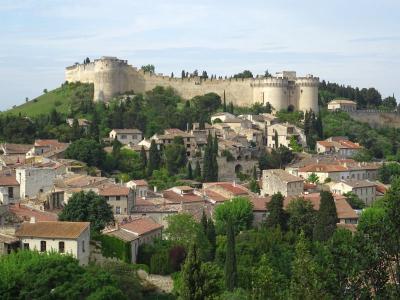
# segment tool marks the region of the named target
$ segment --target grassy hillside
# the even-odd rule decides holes
[[[4,112],[2,114],[18,114],[20,113],[25,116],[34,117],[43,114],[49,114],[52,109],[54,108],[60,113],[66,114],[71,106],[72,105],[86,99],[88,100],[93,98],[93,85],[80,83],[67,83],[58,88],[48,92],[40,96],[21,105]]]

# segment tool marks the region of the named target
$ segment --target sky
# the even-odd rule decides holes
[[[64,68],[87,57],[94,59],[103,56],[116,56],[121,59],[127,59],[132,66],[154,64],[158,73],[181,75],[181,70],[207,70],[208,74],[231,75],[247,69],[256,74],[262,74],[267,70],[271,73],[287,70],[295,70],[300,75],[313,74],[321,79],[346,85],[377,88],[384,97],[394,94],[400,99],[400,1],[396,0],[318,0],[265,0],[261,1],[245,0],[153,0],[140,1],[134,0],[0,0],[0,110],[4,110],[40,95],[45,87],[49,90],[58,87],[64,80]]]

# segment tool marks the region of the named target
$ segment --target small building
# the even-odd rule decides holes
[[[297,143],[304,147],[307,145],[306,141],[306,137],[303,130],[295,126],[288,123],[279,123],[268,126],[267,131],[267,146],[271,148],[282,146],[289,147],[291,139],[294,138]],[[277,139],[278,145],[276,145],[276,135]]]
[[[143,136],[142,132],[138,129],[133,128],[131,129],[114,129],[110,131],[109,136],[110,140],[112,141],[116,138],[120,143],[125,144],[138,144],[141,140],[142,142]]]
[[[155,140],[155,142],[159,145],[168,146],[166,145],[172,144],[175,138],[177,137],[181,137],[183,141],[184,145],[186,149],[187,156],[194,156],[198,148],[196,140],[196,137],[190,133],[174,128],[169,128],[171,129],[166,129],[164,130],[164,134],[157,134],[153,135],[150,139],[151,144],[151,140]]]
[[[20,186],[19,182],[15,179],[15,174],[6,174],[1,176],[0,177],[0,203],[3,204],[11,204],[19,202],[20,198]]]
[[[66,149],[68,148],[69,144],[67,143],[62,143],[57,140],[53,139],[38,139],[40,140],[35,140],[33,147],[26,153],[26,158],[33,158],[37,156],[40,156],[48,158],[62,158],[63,155]]]
[[[87,265],[89,261],[90,245],[90,222],[65,222],[61,221],[47,222],[36,222],[34,219],[29,222],[24,222],[14,235],[21,240],[23,250],[24,249],[36,250],[42,252],[49,252],[54,251],[63,254],[69,254],[76,258],[81,265]]]
[[[106,198],[108,204],[111,205],[114,214],[117,215],[123,214],[128,216],[130,214],[135,203],[135,191],[127,187],[115,184],[109,184],[99,187],[99,195],[100,195]]]
[[[212,183],[204,183],[203,186],[203,192],[202,192],[205,197],[207,201],[214,205],[215,204],[219,204],[231,199],[235,197],[249,197],[251,193],[247,188],[234,182],[216,182]]]
[[[218,112],[220,113],[216,113],[211,116],[211,123],[214,123],[215,121],[220,122],[224,122],[228,119],[232,119],[236,118],[236,116],[228,112]]]
[[[67,118],[66,121],[67,124],[71,127],[73,127],[75,119],[76,121],[77,121],[78,127],[80,127],[84,132],[88,132],[91,122],[89,120],[82,118],[76,119],[71,118]]]
[[[360,144],[349,141],[347,137],[331,137],[323,141],[316,141],[316,149],[319,154],[331,154],[335,153],[343,157],[351,157],[358,153],[363,147]]]
[[[337,110],[346,111],[353,111],[357,109],[357,103],[353,101],[346,99],[334,99],[328,103],[328,110],[333,111],[339,111]]]
[[[334,193],[342,195],[349,192],[353,193],[359,197],[367,206],[371,205],[376,199],[376,184],[367,180],[349,180],[347,181],[342,181],[331,184],[330,188],[332,193]]]
[[[20,243],[19,239],[14,236],[7,234],[0,233],[0,256],[9,254],[13,251],[15,251],[20,248]]]
[[[200,195],[196,193],[194,188],[189,186],[176,186],[171,188],[164,191],[163,193],[163,197],[166,201],[167,202],[173,204],[184,204],[203,203],[205,202],[204,198]]]
[[[129,220],[127,223],[123,223],[119,225],[116,230],[113,230],[105,233],[106,235],[113,236],[126,242],[131,243],[131,262],[136,264],[137,256],[140,245],[145,244],[151,244],[156,239],[162,239],[162,234],[163,226],[155,222],[151,219],[146,217],[142,217],[137,219]]]
[[[275,194],[279,192],[284,196],[297,196],[302,194],[304,189],[304,180],[301,178],[290,174],[284,170],[280,169],[271,169],[269,170],[263,170],[262,177],[262,184],[261,195],[271,195]]]
[[[12,155],[17,155],[24,156],[25,158],[26,153],[34,146],[31,144],[22,144],[6,143],[2,143],[0,146],[0,154],[9,156]]]
[[[135,190],[136,194],[136,197],[144,198],[147,196],[148,188],[148,184],[146,180],[140,179],[142,180],[132,180],[126,183],[126,185],[127,187],[132,189]]]
[[[22,167],[16,168],[16,179],[20,185],[20,199],[35,197],[39,193],[48,192],[53,188],[55,179],[57,175],[57,170],[52,166],[45,167],[31,166]]]

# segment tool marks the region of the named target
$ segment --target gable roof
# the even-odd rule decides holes
[[[99,188],[99,195],[104,196],[128,196],[130,192],[130,188],[123,186],[122,186],[115,184],[109,184],[111,185],[106,185]]]
[[[79,237],[84,231],[90,227],[90,222],[75,222],[53,221],[46,221],[44,222],[30,223],[26,222],[22,224],[20,228],[16,231],[15,235],[19,237],[26,237],[49,238],[58,238],[75,239]]]
[[[146,217],[141,218],[135,219],[130,222],[125,224],[121,224],[120,228],[136,234],[140,236],[141,235],[149,233],[153,231],[158,230],[163,228],[163,225],[161,225]]]
[[[15,174],[13,175],[8,175],[0,176],[0,186],[18,186],[20,185],[18,181],[16,179]]]
[[[132,133],[140,133],[141,135],[142,131],[140,130],[135,128],[132,128],[128,129],[112,129],[112,131],[114,131],[119,134],[123,134],[123,133],[127,134]]]

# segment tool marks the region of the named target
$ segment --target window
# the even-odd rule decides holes
[[[24,243],[23,245],[23,249],[29,250],[29,243]]]
[[[82,252],[85,252],[85,242],[86,241],[82,240]]]
[[[41,252],[45,252],[46,250],[46,241],[41,241],[40,244],[40,250]]]
[[[59,253],[64,253],[65,251],[65,245],[64,241],[60,241],[59,244]]]
[[[120,200],[120,196],[116,196],[116,200],[119,201]]]
[[[121,139],[126,139],[127,138],[126,135],[121,135]]]
[[[8,187],[8,197],[10,198],[14,198],[13,191],[14,190],[13,187]]]
[[[116,214],[120,214],[121,212],[121,210],[119,206],[117,206],[116,209]]]

